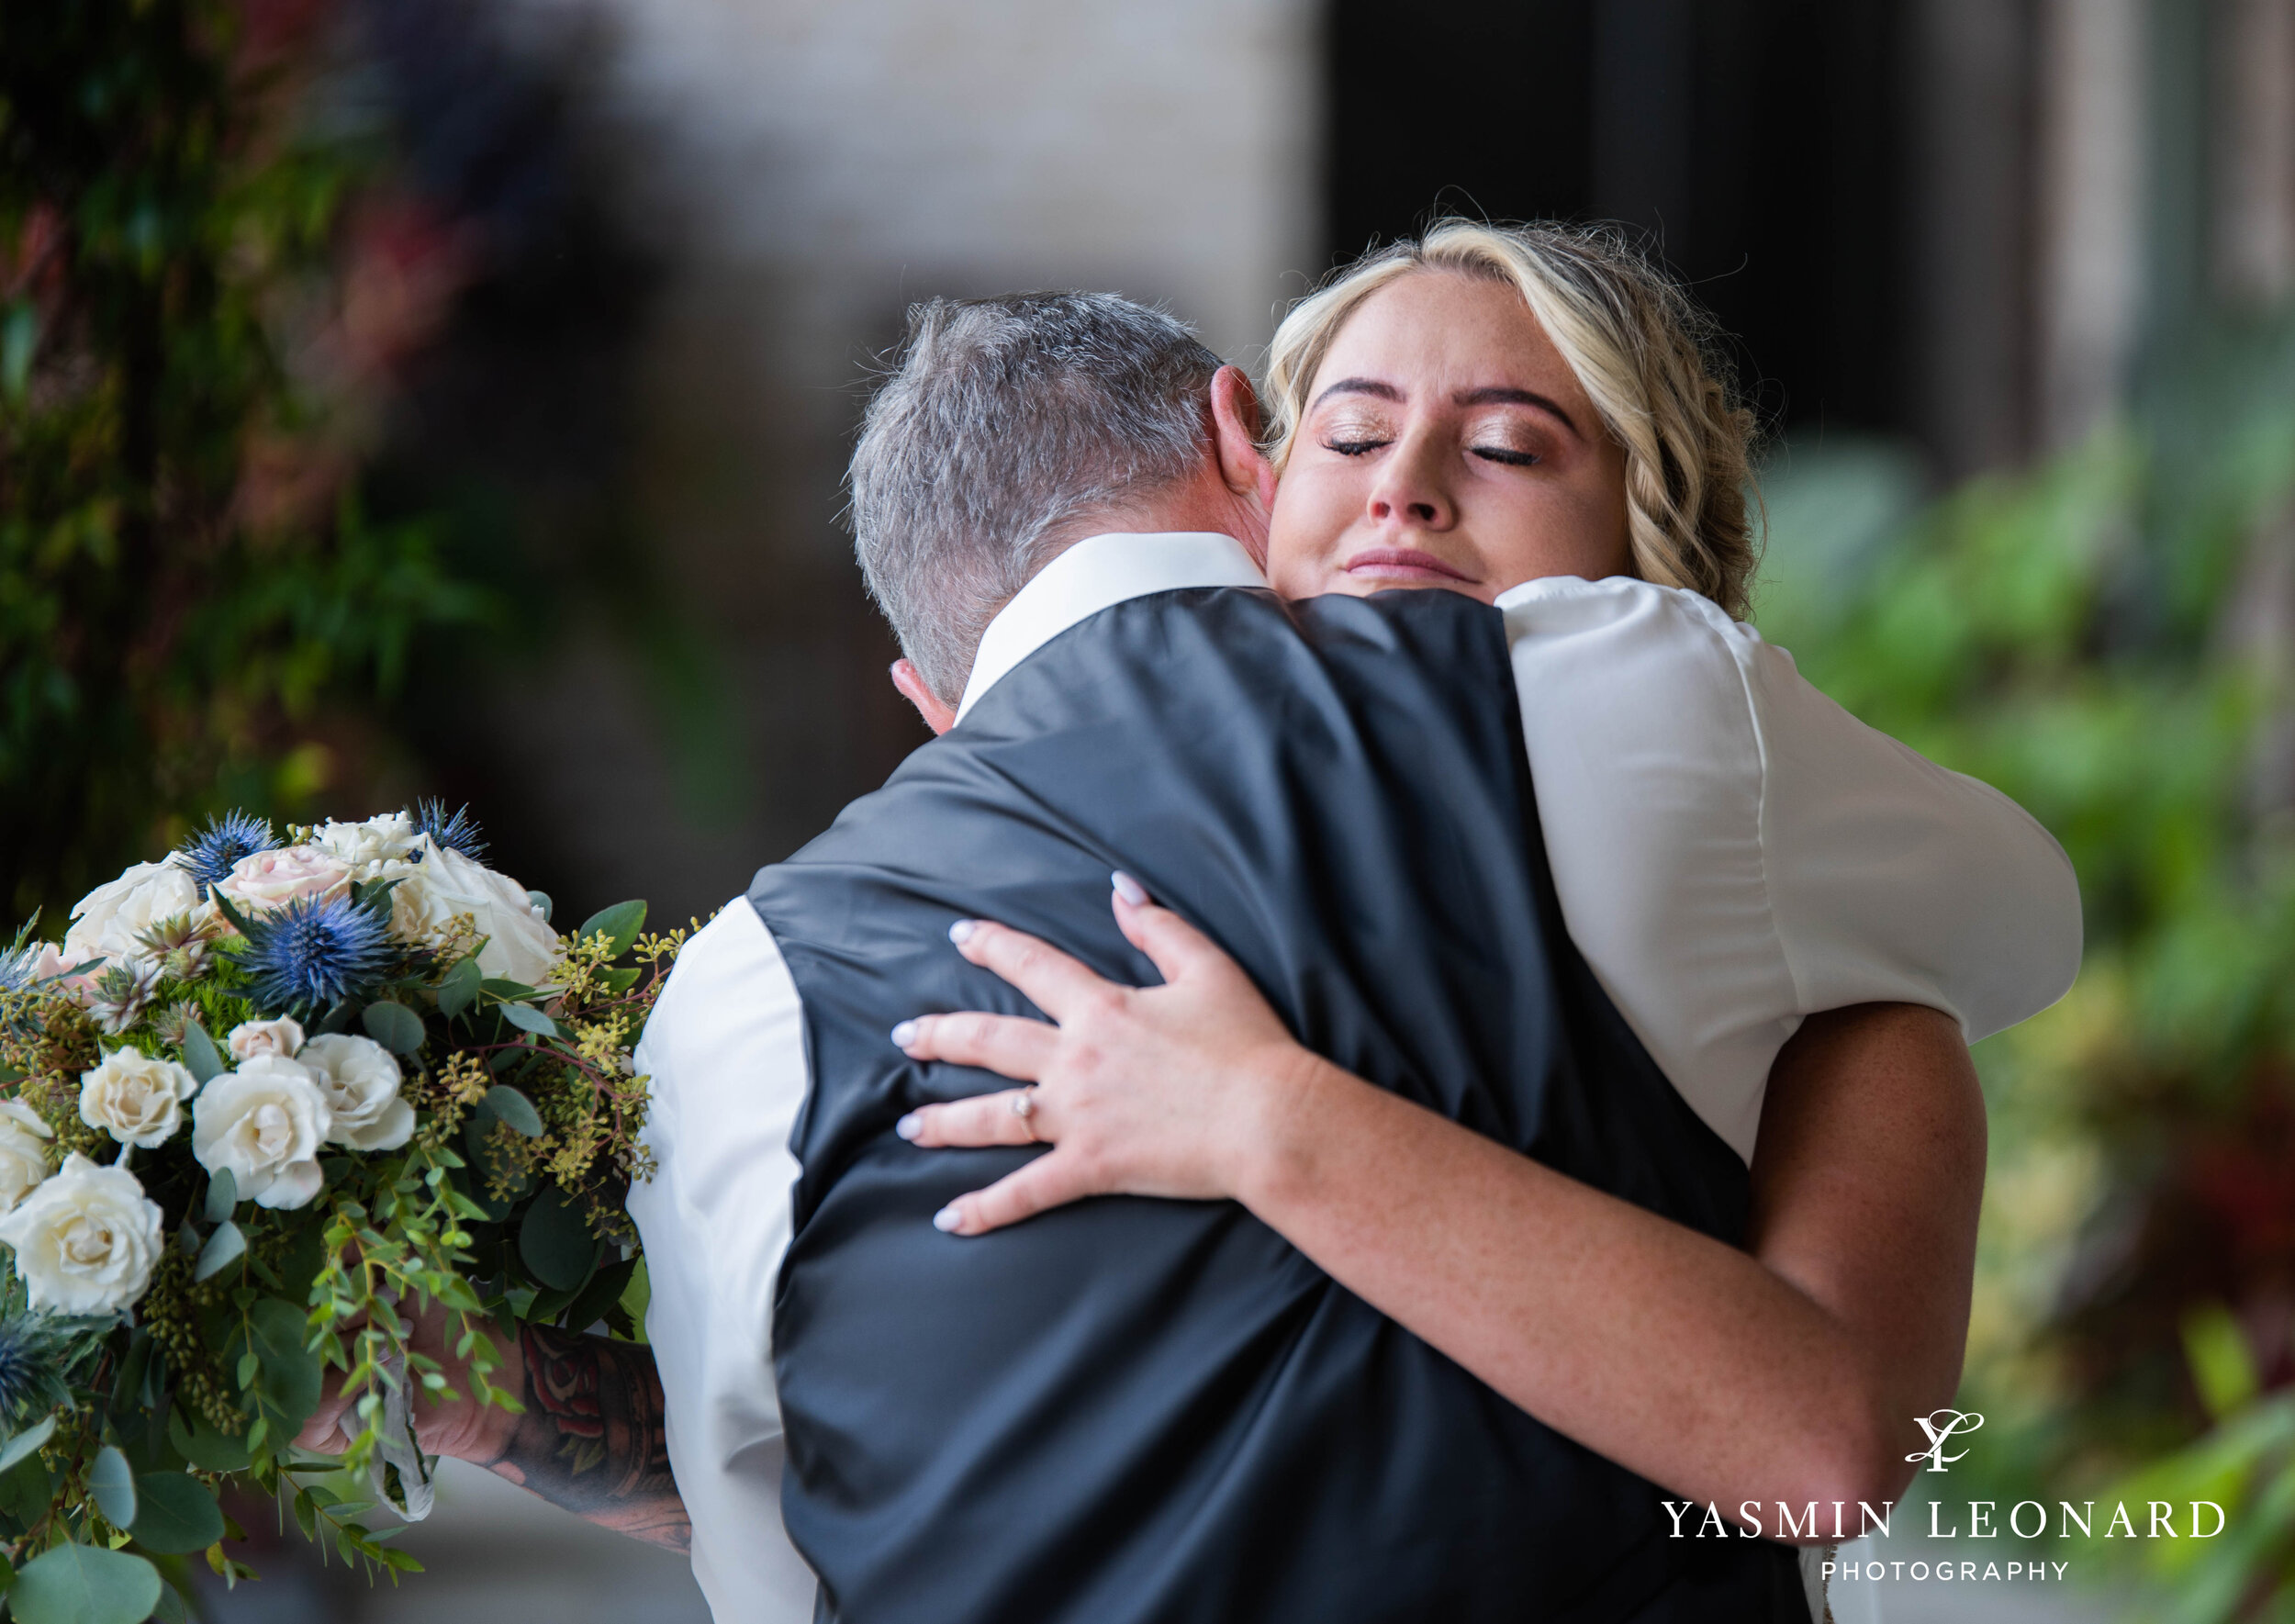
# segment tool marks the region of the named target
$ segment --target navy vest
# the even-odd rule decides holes
[[[1303,1041],[1355,1073],[1586,1182],[1735,1245],[1748,1209],[1746,1170],[1670,1086],[1601,991],[1563,931],[1539,830],[1500,614],[1457,594],[1418,590],[1284,605],[1263,591],[1169,591],[1110,608],[1046,644],[802,852],[759,873],[749,898],[778,942],[803,1001],[812,1088],[791,1137],[802,1170],[775,1314],[775,1367],[787,1429],[786,1527],[823,1579],[821,1618],[853,1624],[1363,1624],[1379,1621],[1808,1620],[1793,1551],[1761,1540],[1673,1539],[1656,1486],[1551,1430],[1340,1286],[1238,1204],[1111,1198],[1080,1203],[979,1239],[940,1235],[930,1215],[1020,1164],[1034,1149],[918,1150],[892,1131],[911,1107],[1007,1086],[987,1072],[908,1061],[886,1036],[905,1016],[962,1008],[1041,1013],[948,946],[947,925],[978,915],[1045,936],[1119,982],[1159,979],[1113,924],[1108,872],[1121,867],[1226,946]]]

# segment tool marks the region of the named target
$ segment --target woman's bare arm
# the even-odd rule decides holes
[[[1810,1019],[1776,1062],[1764,1113],[1747,1249],[1740,1251],[1577,1182],[1315,1058],[1293,1043],[1232,960],[1173,913],[1125,902],[1118,918],[1167,976],[1164,988],[1118,989],[1033,937],[983,924],[961,945],[966,956],[1014,981],[1060,1025],[969,1014],[925,1018],[906,1033],[908,1051],[1042,1081],[1032,1119],[1015,1117],[1006,1092],[919,1112],[902,1129],[923,1146],[1043,1138],[1058,1148],[936,1219],[956,1233],[974,1234],[1088,1193],[1237,1198],[1339,1281],[1550,1425],[1688,1499],[1720,1504],[1882,1501],[1899,1492],[1921,1438],[1914,1419],[1952,1398],[1965,1336],[1984,1151],[1982,1103],[1957,1025],[1937,1012],[1908,1005],[1866,1005]]]

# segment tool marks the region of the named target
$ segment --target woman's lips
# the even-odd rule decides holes
[[[1342,567],[1349,575],[1380,579],[1451,581],[1472,584],[1473,578],[1430,554],[1415,549],[1381,548],[1369,550],[1349,558]]]

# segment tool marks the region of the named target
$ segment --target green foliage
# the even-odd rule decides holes
[[[2080,980],[2058,1007],[1979,1047],[1993,1132],[1964,1406],[1988,1415],[2001,1502],[2107,1484],[2146,1460],[2222,1464],[2225,1450],[2262,1450],[2283,1397],[2239,1398],[2265,1373],[2247,1368],[2222,1330],[2178,1334],[2195,1309],[2218,1301],[2269,1324],[2295,1257],[2295,319],[2201,345],[2189,375],[2155,392],[2142,413],[2029,474],[1979,480],[1923,507],[1901,463],[1874,450],[1801,457],[1768,479],[1773,528],[1760,623],[1815,682],[1868,722],[2016,798],[2061,840],[2080,876],[2088,943]],[[2295,1553],[2295,1535],[2261,1488],[2251,1518],[2210,1548],[2267,1594]],[[2155,1575],[2217,1596],[2197,1566]]]
[[[2222,1508],[2223,1529],[2215,1538],[2133,1542],[2115,1549],[2095,1540],[2098,1551],[2156,1582],[2174,1597],[2162,1624],[2232,1624],[2236,1619],[2295,1611],[2295,1391],[2262,1392],[2250,1349],[2235,1319],[2219,1305],[2209,1305],[2189,1316],[2183,1328],[2193,1373],[2214,1425],[2196,1441],[2130,1473],[2105,1493],[2133,1506],[2161,1500],[2179,1508],[2200,1503]]]
[[[138,847],[181,833],[170,823],[231,802],[293,812],[325,775],[324,711],[341,695],[391,691],[423,629],[480,619],[488,600],[450,577],[422,524],[372,525],[353,499],[351,449],[330,426],[353,355],[316,368],[330,334],[298,330],[295,312],[332,311],[341,222],[375,155],[300,133],[286,63],[257,62],[241,30],[241,8],[219,0],[78,0],[8,7],[0,21],[0,899],[18,914],[67,904]]]
[[[17,1576],[7,1596],[12,1615],[23,1624],[141,1624],[159,1605],[162,1583],[156,1567],[140,1556],[76,1543],[56,1546],[28,1563]]]

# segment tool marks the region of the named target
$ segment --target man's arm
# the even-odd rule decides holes
[[[523,1415],[503,1415],[465,1458],[588,1520],[642,1540],[682,1552],[690,1550],[690,1526],[670,1468],[665,1432],[663,1391],[652,1355],[643,1345],[538,1327],[522,1327],[518,1348]]]
[[[469,1461],[602,1527],[681,1552],[690,1550],[689,1520],[670,1469],[664,1428],[664,1394],[652,1353],[642,1344],[533,1326],[523,1326],[492,1380],[520,1398],[522,1415],[472,1399],[466,1366],[452,1355],[455,1322],[446,1311],[435,1307],[414,1322],[413,1349],[439,1360],[458,1398],[445,1403],[419,1399],[413,1406],[418,1444],[426,1452]],[[297,1441],[304,1448],[332,1452],[345,1446],[338,1427],[351,1403],[330,1375],[329,1394]]]

